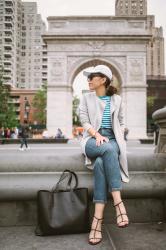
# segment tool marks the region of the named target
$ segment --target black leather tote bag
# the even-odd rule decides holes
[[[65,170],[62,174],[60,178],[55,187],[50,191],[46,190],[42,190],[38,191],[37,198],[38,222],[38,226],[36,227],[35,234],[39,236],[54,235],[69,234],[82,233],[86,233],[90,231],[89,215],[88,196],[88,188],[78,188],[78,178],[75,172],[69,170]],[[60,183],[68,176],[68,181],[66,189],[60,190]],[[73,181],[75,181],[75,186],[73,187]]]

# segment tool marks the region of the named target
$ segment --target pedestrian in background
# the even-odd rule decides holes
[[[10,138],[11,132],[9,128],[7,128],[9,127],[5,128],[4,133],[4,137],[7,138],[5,139]]]
[[[64,136],[62,131],[59,127],[57,130],[56,136],[55,134],[55,139],[59,139],[60,137],[60,139],[64,138]]]
[[[0,140],[1,144],[4,144],[4,136],[5,138],[4,133],[4,128],[2,128],[4,127],[0,128]]]
[[[25,145],[25,149],[30,149],[28,146],[27,140],[29,131],[29,128],[27,123],[26,120],[22,126],[21,126],[20,130],[19,135],[21,139],[20,138],[21,144],[19,150],[21,151],[25,151],[24,150],[23,146]]]
[[[93,169],[94,173],[94,190],[93,201],[95,204],[95,210],[90,234],[89,235],[89,244],[96,245],[102,241],[102,226],[104,209],[107,202],[107,196],[108,192],[112,194],[115,210],[116,208],[117,222],[118,227],[122,228],[128,226],[129,221],[124,204],[121,197],[122,182],[128,182],[129,180],[126,151],[126,144],[124,140],[124,116],[122,106],[122,101],[120,96],[116,94],[116,89],[111,85],[112,77],[112,72],[106,65],[97,65],[91,72],[84,71],[83,73],[88,79],[89,87],[91,92],[83,94],[79,108],[80,120],[84,129],[83,137],[81,141],[81,145],[86,158],[86,164],[88,165],[92,161],[94,161]]]

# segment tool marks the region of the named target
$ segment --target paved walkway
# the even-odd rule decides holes
[[[40,237],[34,235],[34,227],[30,226],[22,227],[24,226],[10,227],[0,227],[0,250],[93,250],[156,250],[166,250],[166,224],[159,223],[154,223],[152,224],[131,224],[128,228],[120,229],[115,225],[108,224],[104,225],[104,235],[102,243],[98,245],[94,246],[89,245],[87,241],[88,239],[88,234],[69,235]]]
[[[47,152],[50,150],[76,150],[81,152],[79,141],[75,139],[76,140],[69,140],[69,142],[65,144],[60,144],[54,143],[48,144],[41,143],[43,144],[29,144],[30,148],[29,152],[33,151],[37,151],[41,150],[43,154],[43,152]],[[128,153],[137,152],[139,151],[140,154],[145,152],[150,153],[154,152],[154,145],[152,144],[141,144],[139,141],[135,140],[130,140],[132,141],[127,141],[127,151]],[[11,152],[17,152],[20,153],[18,154],[23,153],[17,149],[19,149],[19,144],[3,144],[5,145],[0,144],[0,155],[5,153],[8,154]]]
[[[28,226],[30,227],[24,227],[20,226],[22,227],[8,227],[0,228],[0,250],[93,250],[91,249],[100,250],[110,250],[110,242],[105,232],[104,234],[104,238],[102,244],[99,245],[94,247],[88,244],[88,234],[84,234],[56,236],[39,237],[34,235],[34,227]]]

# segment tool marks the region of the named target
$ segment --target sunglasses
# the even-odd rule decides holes
[[[103,74],[99,73],[94,73],[90,74],[87,78],[89,78],[87,79],[91,81],[94,77],[105,77]]]

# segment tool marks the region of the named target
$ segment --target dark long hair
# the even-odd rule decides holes
[[[117,88],[112,85],[112,81],[106,76],[104,75],[102,76],[106,78],[105,84],[106,92],[107,97],[108,96],[112,96],[112,95],[117,93]]]
[[[112,80],[111,80],[105,75],[99,72],[95,72],[97,73],[92,73],[87,77],[91,80],[94,76],[99,76],[106,79],[106,80],[104,84],[106,89],[106,94],[107,96],[111,96],[116,93],[117,93],[117,88],[112,85]]]

